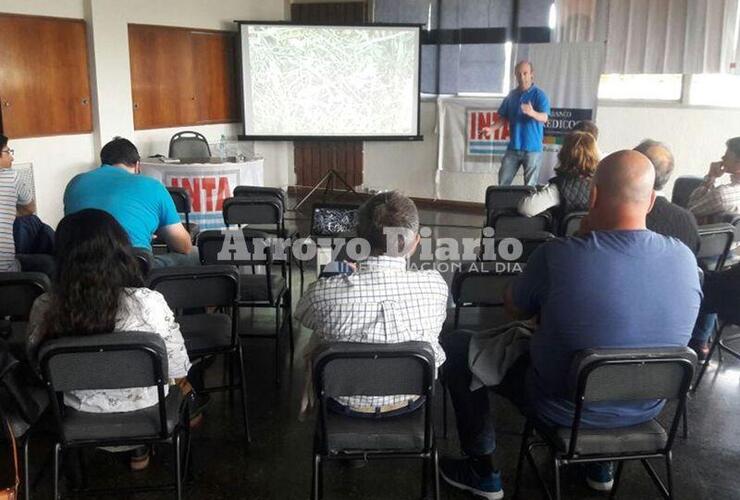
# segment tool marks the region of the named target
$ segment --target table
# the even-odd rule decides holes
[[[198,224],[201,229],[220,229],[225,227],[222,214],[223,201],[233,195],[233,189],[240,185],[263,186],[263,158],[240,162],[222,163],[164,163],[156,161],[141,162],[141,174],[157,179],[168,187],[183,187],[189,192],[192,203],[192,210],[189,217],[191,222]]]

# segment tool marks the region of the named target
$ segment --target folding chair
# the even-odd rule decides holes
[[[313,380],[319,409],[314,440],[312,494],[314,500],[320,499],[323,491],[323,463],[328,460],[413,458],[422,459],[424,464],[422,478],[422,498],[426,497],[429,465],[431,465],[435,499],[439,500],[438,461],[432,423],[432,403],[435,368],[434,352],[429,344],[424,342],[406,342],[394,344],[337,343],[328,344],[314,356]],[[357,395],[381,396],[397,394],[419,395],[424,398],[422,406],[406,415],[383,418],[360,418],[338,414],[328,409],[329,398]]]
[[[0,276],[0,338],[8,342],[11,351],[18,359],[26,360],[25,351],[27,322],[34,302],[37,297],[48,291],[51,287],[49,278],[45,273],[29,272],[2,272]]]
[[[698,263],[703,270],[710,271],[721,270],[724,266],[726,260],[730,251],[735,235],[735,229],[732,225],[725,223],[719,223],[699,226],[700,247],[697,256]]]
[[[199,225],[190,222],[190,214],[192,210],[192,205],[189,192],[184,187],[166,187],[175,205],[177,212],[184,215],[185,219],[184,226],[190,235],[192,240],[194,241],[200,231]]]
[[[672,192],[671,202],[684,208],[688,208],[688,204],[689,198],[693,191],[701,185],[704,181],[703,177],[693,176],[681,176],[675,179]]]
[[[495,212],[512,210],[516,211],[519,201],[535,191],[534,186],[500,186],[494,185],[487,187],[485,197],[486,221],[486,226],[492,226],[492,216]]]
[[[48,388],[58,433],[53,453],[53,469],[54,498],[60,498],[59,477],[63,450],[76,448],[170,443],[173,447],[175,467],[173,484],[166,485],[83,491],[104,496],[124,491],[135,492],[169,489],[174,489],[178,500],[182,498],[183,486],[183,472],[187,469],[190,439],[188,405],[179,388],[173,387],[165,397],[165,387],[168,382],[167,369],[167,351],[163,340],[158,334],[137,332],[119,332],[107,334],[58,338],[42,344],[39,355],[43,376]],[[111,413],[80,412],[63,404],[63,393],[78,390],[109,390],[136,387],[157,387],[158,403],[154,406],[135,411]],[[182,442],[185,438],[183,457]]]
[[[211,157],[210,147],[206,138],[198,132],[192,131],[182,131],[174,134],[170,139],[168,157],[171,158],[199,158],[206,159]]]
[[[580,228],[581,222],[584,217],[589,213],[587,212],[581,212],[577,211],[568,213],[563,219],[561,223],[559,234],[563,236],[572,236],[576,234]]]
[[[201,392],[212,392],[241,390],[242,408],[246,440],[251,441],[248,418],[246,383],[243,349],[238,336],[239,317],[236,305],[239,298],[239,274],[233,266],[209,265],[211,266],[181,267],[158,269],[152,272],[149,279],[149,287],[161,293],[175,312],[190,358],[196,360],[210,356],[223,355],[228,362],[229,370],[229,383],[223,386],[199,388]],[[183,310],[203,308],[216,307],[225,311],[218,313],[181,314]],[[234,363],[238,365],[239,383],[235,383],[232,368]]]
[[[514,210],[499,210],[491,213],[490,217],[490,227],[493,227],[495,236],[500,236],[505,235],[510,236],[525,235],[537,232],[550,232],[552,224],[552,215],[548,212],[544,212],[534,216],[528,217],[520,214]]]
[[[535,446],[544,445],[550,449],[555,473],[555,499],[561,499],[560,468],[565,465],[606,461],[618,461],[611,497],[616,496],[624,462],[639,459],[664,498],[673,499],[672,458],[672,447],[686,401],[696,362],[696,354],[689,347],[669,347],[664,348],[606,349],[587,349],[577,354],[572,361],[569,378],[570,391],[575,408],[572,427],[554,427],[531,415],[527,416],[517,467],[515,498],[519,492],[525,457],[533,469],[544,492],[549,499],[553,497],[538,470],[531,451]],[[584,428],[580,420],[586,403],[649,400],[653,399],[674,400],[678,402],[667,429],[656,419],[634,426],[609,429]],[[648,460],[654,458],[664,459],[667,471],[667,486],[660,478]],[[534,430],[544,441],[529,443]]]
[[[241,271],[246,267],[252,268],[252,274],[240,274],[240,295],[236,303],[238,308],[244,307],[271,308],[275,309],[275,332],[271,335],[266,335],[238,332],[241,338],[270,338],[275,340],[275,381],[279,385],[280,378],[280,356],[279,341],[280,335],[287,323],[291,360],[294,354],[291,295],[286,274],[286,261],[274,262],[270,236],[264,232],[242,229],[248,255],[232,255],[226,261],[219,257],[224,244],[224,236],[221,231],[209,230],[201,232],[197,240],[201,261],[204,265],[221,264],[236,265]],[[264,266],[265,274],[254,274],[258,266]],[[273,268],[276,264],[280,270],[280,274],[275,274]],[[283,312],[281,320],[281,309]]]

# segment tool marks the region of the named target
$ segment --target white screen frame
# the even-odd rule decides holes
[[[237,46],[237,69],[242,116],[242,133],[239,137],[240,140],[271,140],[282,141],[305,140],[351,140],[374,141],[414,141],[423,140],[420,130],[420,112],[421,96],[420,89],[421,67],[421,50],[422,24],[386,23],[336,24],[311,24],[277,21],[235,21],[239,26],[239,38]],[[341,134],[308,135],[284,134],[279,135],[271,134],[246,133],[248,120],[252,119],[251,108],[248,104],[250,96],[244,94],[252,91],[246,80],[249,78],[249,65],[244,63],[248,55],[248,38],[243,32],[244,26],[276,26],[318,28],[365,28],[370,29],[385,28],[397,28],[413,30],[416,36],[415,52],[416,60],[412,98],[415,97],[415,106],[413,112],[416,125],[416,132],[408,135],[362,134]]]

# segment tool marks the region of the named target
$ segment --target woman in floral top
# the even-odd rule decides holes
[[[126,233],[111,215],[101,210],[86,209],[67,216],[60,222],[56,234],[57,271],[51,292],[40,296],[34,303],[29,320],[28,339],[29,359],[35,360],[39,346],[44,340],[69,335],[91,335],[125,331],[153,332],[161,336],[167,349],[169,380],[187,388],[186,376],[191,366],[182,335],[173,313],[160,293],[143,287],[143,281]],[[65,394],[64,403],[77,411],[100,413],[126,412],[154,406],[158,401],[156,386],[123,389],[71,391]],[[132,457],[132,469],[144,468],[148,462],[148,452],[138,449]]]

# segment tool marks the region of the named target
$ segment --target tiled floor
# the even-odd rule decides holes
[[[231,404],[226,396],[216,395],[206,415],[205,425],[193,433],[194,477],[188,488],[187,499],[304,499],[309,497],[313,420],[299,422],[298,411],[304,376],[303,350],[310,332],[296,326],[297,352],[292,364],[288,359],[287,342],[283,343],[283,385],[277,389],[273,380],[273,342],[260,339],[248,339],[246,360],[249,390],[249,408],[253,437],[253,443],[248,447],[243,440],[238,398]],[[720,367],[713,363],[700,389],[690,402],[690,437],[686,440],[678,438],[674,451],[674,468],[677,499],[740,499],[740,363],[726,355]],[[326,468],[325,499],[412,499],[420,496],[420,463],[405,461],[370,462],[360,467],[330,464]],[[131,473],[122,457],[100,451],[91,452],[86,459],[91,484],[137,484],[165,479],[170,472],[167,450],[162,448],[147,472]],[[496,398],[494,402],[498,437],[497,460],[503,472],[505,492],[511,493],[523,419],[507,401]],[[482,217],[446,212],[423,212],[421,222],[470,227],[437,227],[434,233],[440,237],[477,236]],[[625,466],[619,497],[625,499],[660,498],[639,463]],[[586,487],[578,469],[574,468],[564,474],[564,498],[598,499],[607,497],[591,491]],[[253,317],[249,310],[244,310],[241,331],[270,330],[272,316],[264,310]],[[46,466],[34,490],[34,498],[50,498],[50,470]],[[452,424],[448,439],[437,438],[441,454],[458,454],[456,432]],[[523,499],[542,498],[529,470],[524,478]],[[34,447],[33,461],[38,469],[49,453],[48,443],[41,438]],[[466,311],[462,321],[468,325],[490,325],[494,321],[473,311]],[[442,499],[472,498],[443,485]],[[435,414],[437,427],[441,426],[441,398],[437,398]],[[172,498],[170,494],[139,494],[141,499]],[[220,379],[220,362],[211,369],[214,379]],[[300,294],[295,279],[294,304]],[[313,271],[307,271],[308,282],[315,278]]]

